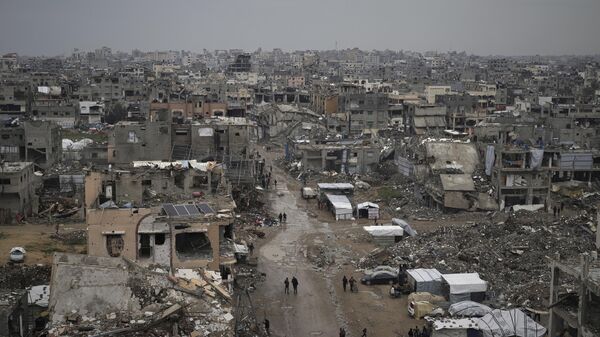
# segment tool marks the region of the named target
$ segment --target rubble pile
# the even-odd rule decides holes
[[[7,264],[0,267],[0,288],[5,289],[24,289],[32,286],[49,284],[51,272],[51,267],[47,265],[17,265]]]
[[[445,273],[478,272],[484,280],[489,282],[489,290],[494,293],[497,301],[506,306],[527,306],[539,308],[543,307],[543,299],[547,296],[550,279],[549,257],[554,257],[557,252],[566,259],[594,249],[593,238],[580,224],[585,220],[581,218],[562,222],[544,221],[544,215],[537,213],[520,212],[511,215],[505,223],[479,223],[463,227],[444,227],[432,232],[408,238],[389,249],[390,259],[397,263],[402,260],[409,260],[414,267],[435,268]],[[372,260],[363,260],[361,264],[372,263]]]
[[[73,310],[65,316],[63,322],[53,322],[52,327],[48,332],[50,336],[100,336],[110,332],[132,336],[163,336],[170,335],[176,331],[179,336],[231,336],[233,318],[230,295],[217,273],[187,269],[178,271],[175,276],[156,272],[152,273],[132,265],[128,286],[131,290],[132,299],[122,299],[133,304],[133,310],[129,310],[92,314]]]
[[[61,242],[67,245],[82,245],[86,244],[87,240],[87,230],[75,230],[75,231],[55,233],[50,236],[53,239]]]

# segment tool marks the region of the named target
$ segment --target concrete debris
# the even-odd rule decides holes
[[[387,254],[379,259],[366,259],[360,262],[360,267],[372,266],[379,261],[385,260],[396,263],[406,261],[415,267],[435,268],[445,273],[478,272],[483,279],[490,281],[490,291],[496,294],[494,300],[502,307],[525,306],[536,308],[544,308],[544,300],[548,295],[548,285],[550,278],[550,271],[548,267],[548,259],[557,253],[565,257],[574,257],[584,252],[594,249],[594,237],[579,226],[587,218],[574,218],[558,224],[543,213],[520,212],[511,215],[504,223],[484,222],[458,227],[446,227],[415,237],[408,238],[388,249]]]

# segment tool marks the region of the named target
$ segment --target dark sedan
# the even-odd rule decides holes
[[[375,284],[392,284],[398,282],[398,274],[390,271],[383,270],[381,271],[377,271],[371,274],[366,275],[361,278],[361,283],[368,285]]]

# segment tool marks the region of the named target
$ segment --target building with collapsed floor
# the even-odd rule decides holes
[[[364,174],[370,171],[379,163],[381,151],[384,147],[380,140],[376,139],[336,140],[289,140],[287,147],[289,151],[288,157],[293,160],[298,160],[302,170],[312,170],[320,172],[325,171],[334,171],[339,173],[360,174]]]
[[[4,162],[0,164],[0,224],[11,224],[17,218],[31,215],[37,213],[39,201],[36,192],[42,180],[34,174],[34,166],[32,162]]]
[[[52,122],[46,121],[33,120],[29,121],[14,121],[0,128],[0,155],[7,161],[19,161],[32,162],[45,170],[60,161],[62,155],[61,132],[60,126]]]
[[[188,199],[195,195],[213,195],[219,187],[227,189],[227,183],[223,178],[223,166],[214,162],[200,163],[196,161],[178,161],[172,162],[150,161],[134,161],[131,166],[116,170],[92,170],[87,173],[85,179],[85,200],[86,208],[96,208],[110,201],[119,206],[130,204],[137,207],[154,205],[166,200],[173,200]]]
[[[559,256],[552,260],[550,264],[551,272],[550,296],[548,330],[549,336],[555,336],[567,332],[570,336],[585,337],[595,337],[600,336],[600,299],[600,267],[596,255],[595,259],[588,254],[582,254],[579,262],[561,261]],[[569,292],[561,292],[567,280],[575,280],[571,283],[573,291]]]
[[[231,199],[223,198],[210,198],[188,204],[164,204],[158,209],[141,208],[139,209],[110,207],[87,210],[88,238],[88,254],[93,256],[110,257],[123,257],[146,266],[157,266],[171,270],[179,268],[205,268],[217,270],[235,262],[233,246],[233,210],[235,205]]]

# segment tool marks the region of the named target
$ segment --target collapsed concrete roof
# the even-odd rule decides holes
[[[434,158],[434,161],[430,163],[430,167],[433,171],[451,169],[457,169],[461,171],[465,174],[472,174],[479,163],[479,155],[474,144],[469,143],[447,142],[427,142],[425,145],[428,158]]]

